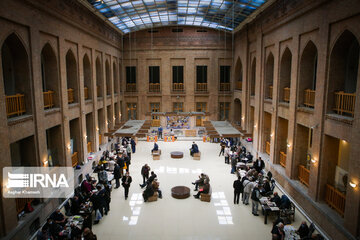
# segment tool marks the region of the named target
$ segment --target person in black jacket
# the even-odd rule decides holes
[[[239,204],[239,201],[240,193],[244,192],[243,191],[243,186],[241,181],[241,177],[239,176],[237,180],[235,180],[233,184],[234,192],[234,204]]]
[[[132,178],[129,174],[129,172],[126,172],[125,176],[122,179],[122,186],[124,187],[125,193],[125,200],[127,200],[128,196],[128,194],[131,182],[132,182]]]
[[[116,180],[116,184],[115,189],[119,188],[120,184],[119,178],[120,180],[121,176],[120,166],[116,163],[114,169],[114,173],[113,171],[115,182]]]
[[[151,185],[152,181],[158,176],[152,171],[151,170],[151,175],[148,179],[144,184],[139,184],[141,188],[143,188],[147,185]]]
[[[274,195],[270,200],[271,202],[275,202],[276,206],[279,207],[280,207],[281,201],[281,199],[277,192],[274,192],[273,196]]]
[[[265,164],[263,160],[262,160],[260,156],[253,164],[253,166],[258,173],[261,173],[264,168],[265,168]]]
[[[309,228],[306,222],[304,220],[297,231],[296,231],[299,235],[301,239],[302,239],[308,236],[309,234]]]

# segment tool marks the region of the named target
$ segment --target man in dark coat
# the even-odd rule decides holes
[[[126,172],[125,176],[122,179],[122,186],[124,187],[125,193],[125,200],[127,200],[128,196],[128,194],[131,182],[132,182],[132,178],[129,174],[129,172]]]
[[[194,153],[198,153],[199,151],[198,146],[194,141],[190,150],[190,154],[192,157]]]
[[[136,144],[134,140],[134,139],[131,138],[130,145],[131,143],[132,153],[135,153],[136,149]]]
[[[239,201],[240,193],[244,192],[243,191],[243,187],[242,183],[240,179],[241,179],[240,175],[237,180],[235,180],[233,184],[234,192],[234,204],[239,204]]]
[[[151,175],[146,182],[147,183],[141,184],[139,184],[141,188],[143,188],[147,185],[151,185],[151,184],[153,181],[157,176],[153,171],[151,171]]]
[[[119,164],[116,163],[114,169],[114,173],[113,171],[115,182],[116,180],[116,184],[115,189],[119,188],[120,184],[119,178],[120,180],[121,176],[121,173]]]
[[[155,141],[154,144],[154,146],[152,150],[151,149],[152,154],[154,151],[158,151],[158,145]]]
[[[264,168],[265,168],[265,164],[263,160],[262,160],[260,156],[253,164],[253,166],[258,173],[261,173]]]
[[[141,172],[141,174],[143,178],[143,184],[145,184],[145,181],[148,180],[150,171],[150,167],[146,164],[142,167]]]

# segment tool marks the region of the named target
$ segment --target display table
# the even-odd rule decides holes
[[[178,151],[175,151],[170,153],[171,154],[171,158],[183,158],[183,152]]]
[[[175,186],[177,187],[173,187],[171,190],[172,197],[176,198],[177,199],[184,199],[189,197],[190,195],[190,188],[189,188],[185,186]]]

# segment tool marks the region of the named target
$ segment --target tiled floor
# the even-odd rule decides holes
[[[229,239],[260,240],[271,239],[271,230],[273,218],[268,218],[268,224],[264,226],[264,219],[259,208],[260,216],[256,217],[251,214],[251,204],[247,206],[241,204],[233,205],[233,190],[232,185],[236,175],[230,174],[230,165],[224,164],[224,158],[218,156],[220,148],[218,144],[197,142],[202,155],[200,161],[192,160],[189,154],[190,141],[180,141],[172,143],[159,142],[159,146],[162,151],[161,160],[153,161],[150,152],[154,143],[142,142],[137,143],[137,151],[132,157],[132,163],[130,167],[130,173],[133,179],[128,200],[124,200],[124,191],[122,187],[112,191],[111,211],[92,229],[98,238],[107,240],[114,239],[148,239],[164,240],[175,239]],[[146,162],[158,176],[160,187],[163,192],[163,199],[149,203],[144,203],[142,199],[142,191],[138,185],[143,181],[139,170]],[[212,199],[210,203],[200,201],[192,196],[194,187],[191,183],[202,172],[209,174],[212,191]],[[182,200],[172,198],[170,188],[180,185],[187,186],[192,189],[190,198]],[[184,159],[170,159],[170,151],[184,151]],[[296,229],[304,218],[297,212],[293,225]]]

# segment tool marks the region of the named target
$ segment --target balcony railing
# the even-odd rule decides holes
[[[270,154],[270,143],[271,142],[267,141],[264,143],[266,144],[265,147],[265,151],[269,156]]]
[[[184,84],[182,83],[173,83],[173,91],[176,92],[180,92],[184,91]]]
[[[17,214],[21,213],[24,209],[26,205],[26,204],[30,203],[35,199],[33,198],[17,198],[15,199],[16,201],[16,208]]]
[[[286,158],[287,156],[285,152],[281,151],[280,152],[280,165],[284,167],[285,169],[286,165]]]
[[[282,90],[284,90],[283,95],[283,99],[285,102],[289,102],[290,100],[290,88],[288,87],[286,87]]]
[[[103,144],[102,143],[102,136],[103,135],[99,134],[99,145]]]
[[[269,93],[268,98],[271,99],[273,98],[273,86],[269,86]]]
[[[207,83],[196,83],[196,91],[201,92],[206,92],[207,90]]]
[[[151,126],[154,127],[160,127],[160,119],[153,119],[151,123]]]
[[[160,83],[149,83],[149,92],[160,92]]]
[[[332,186],[328,184],[326,186],[326,195],[325,200],[328,205],[332,208],[336,210],[341,216],[344,216],[345,206],[346,199],[346,195],[342,193]]]
[[[86,101],[89,97],[88,91],[88,87],[84,87],[84,98]]]
[[[300,182],[301,182],[308,187],[309,187],[309,180],[310,170],[305,167],[306,166],[300,165],[299,166],[298,172],[299,171],[298,175]]]
[[[335,106],[334,110],[337,114],[342,115],[349,114],[353,117],[354,116],[355,106],[356,94],[354,93],[345,93],[342,91],[338,92],[335,92]]]
[[[203,126],[203,119],[199,118],[200,119],[196,119],[196,126]]]
[[[67,90],[68,94],[68,102],[69,104],[74,102],[74,89],[71,89],[71,88]]]
[[[54,105],[54,91],[48,90],[50,91],[44,92],[43,91],[44,104],[44,108],[52,108]]]
[[[230,83],[220,83],[220,91],[230,91]]]
[[[127,83],[126,86],[126,91],[129,92],[136,92],[136,83]]]
[[[91,142],[87,142],[87,151],[88,153],[92,152],[92,143]]]
[[[74,152],[71,157],[72,161],[72,167],[74,167],[78,165],[78,153],[76,152]]]
[[[26,112],[25,105],[24,96],[26,95],[22,94],[15,94],[17,95],[6,96],[6,106],[7,114],[8,118],[10,116],[16,115],[19,116]]]
[[[304,101],[304,105],[307,107],[312,107],[312,108],[314,107],[315,99],[315,90],[307,89],[305,91]]]
[[[242,81],[237,81],[236,84],[236,89],[238,90],[242,90]]]

